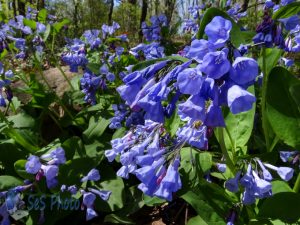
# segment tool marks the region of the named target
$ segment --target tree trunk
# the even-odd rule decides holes
[[[45,8],[45,1],[43,0],[37,0],[37,10],[39,10]]]
[[[143,0],[142,3],[142,10],[140,20],[140,26],[139,37],[139,41],[142,42],[143,35],[141,27],[142,27],[142,22],[144,22],[146,20],[147,14],[148,5],[147,0]]]
[[[170,24],[174,10],[176,2],[176,0],[165,0],[165,8],[166,6],[165,14],[167,18],[168,24]]]
[[[18,9],[19,15],[24,15],[24,17],[26,12],[25,9],[25,2],[21,1],[23,0],[18,0]]]
[[[111,25],[112,23],[112,17],[114,5],[114,0],[110,0],[110,5],[108,17],[108,24]]]

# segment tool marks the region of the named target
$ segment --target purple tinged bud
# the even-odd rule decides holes
[[[104,153],[109,162],[111,162],[116,158],[117,154],[113,149],[109,150],[106,150],[105,153]]]
[[[70,186],[66,189],[73,195],[75,195],[76,194],[78,190],[76,186],[77,185],[73,185],[71,186]]]
[[[122,166],[117,172],[117,176],[121,177],[125,179],[128,179],[129,177],[129,171],[128,166]]]

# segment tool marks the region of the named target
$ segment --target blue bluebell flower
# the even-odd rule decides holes
[[[92,181],[96,181],[100,180],[100,177],[99,170],[95,169],[91,169],[93,170],[89,171],[89,173],[81,179],[81,182]]]
[[[223,47],[225,43],[229,38],[231,29],[232,29],[232,24],[230,20],[227,20],[220,16],[215,16],[210,23],[207,24],[205,28],[205,33],[208,37],[208,41],[212,43],[217,48]]]

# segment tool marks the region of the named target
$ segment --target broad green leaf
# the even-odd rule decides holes
[[[110,123],[110,121],[111,120],[100,117],[92,116],[90,119],[88,128],[83,133],[84,138],[89,142],[93,140],[98,139],[104,132]]]
[[[149,196],[144,194],[143,197],[144,195],[144,201],[145,205],[153,207],[151,206],[154,206],[161,205],[161,204],[166,202],[166,200],[160,198],[153,196],[155,197],[151,197]]]
[[[300,218],[300,203],[299,205],[300,199],[300,194],[295,193],[291,192],[282,192],[276,194],[271,197],[264,200],[259,210],[259,217],[262,218],[280,219],[282,221],[286,223],[296,223]]]
[[[34,20],[30,20],[25,18],[23,20],[24,25],[30,27],[32,29],[36,29],[36,22]]]
[[[46,22],[47,16],[47,10],[45,9],[41,9],[39,12],[37,17],[39,22]]]
[[[122,128],[117,129],[114,133],[112,137],[112,140],[118,138],[120,138],[124,136],[126,132],[126,128],[124,127],[120,127]]]
[[[7,191],[9,189],[23,184],[22,180],[19,179],[15,177],[11,176],[3,175],[4,176],[0,176],[0,191]]]
[[[243,34],[243,33],[240,29],[240,28],[229,15],[219,9],[215,8],[209,8],[205,13],[201,20],[199,30],[197,36],[198,40],[199,39],[203,38],[206,25],[211,22],[212,19],[216,16],[221,16],[226,19],[231,21],[232,25],[232,29],[230,33],[230,39],[233,44],[235,47],[239,47],[241,45],[239,44],[247,43],[245,39],[249,39],[248,38],[249,33]]]
[[[225,145],[227,149],[232,149],[232,145],[228,134],[229,131],[230,136],[231,136],[234,143],[233,144],[237,147],[244,147],[247,143],[251,135],[253,127],[255,112],[255,104],[254,102],[252,109],[246,112],[243,112],[235,115],[230,112],[228,108],[224,109],[224,113],[223,113],[225,121],[228,131],[224,131],[224,137]],[[220,129],[221,128],[217,128],[216,130],[215,128],[215,135],[217,139],[218,140],[219,140],[218,133],[218,129]],[[252,86],[247,90],[250,92],[254,94],[254,87]]]
[[[204,173],[208,172],[211,169],[212,165],[212,156],[211,154],[207,152],[204,152],[199,155],[199,160],[200,166],[203,172]]]
[[[76,154],[78,158],[79,157],[83,157],[87,155],[86,154],[84,146],[81,139],[79,137],[75,136],[68,139],[62,144],[62,148],[64,149],[66,155],[66,159],[68,160],[73,158],[74,154]]]
[[[31,128],[35,125],[35,121],[30,115],[23,113],[19,113],[16,115],[10,116],[6,119],[8,119],[8,121],[13,122],[13,127],[16,128]]]
[[[295,93],[300,93],[300,81],[292,75],[289,71],[282,67],[275,67],[270,73],[267,86],[267,104],[266,109],[269,122],[275,133],[283,142],[295,148],[300,148],[300,122],[299,101],[295,102]],[[293,97],[291,91],[292,89]]]
[[[199,224],[204,225],[209,225],[209,223],[207,223],[201,218],[202,217],[198,215],[198,216],[193,217],[190,219],[189,220],[187,224],[188,225],[201,225]]]
[[[221,225],[226,224],[223,218],[218,215],[212,207],[208,204],[201,198],[200,199],[199,195],[191,191],[188,191],[187,193],[181,196],[184,200],[190,204],[201,218],[208,224],[212,224],[212,223],[216,225]]]
[[[283,51],[281,49],[275,48],[267,48],[266,50],[265,48],[266,54],[265,58],[266,64],[266,71],[268,75],[272,69],[277,65],[278,61],[280,58]],[[263,56],[262,56],[258,58],[258,63],[261,69],[263,68]]]
[[[97,182],[95,182],[97,188],[101,190],[108,190],[112,192],[108,201],[104,201],[101,199],[97,198],[95,202],[95,206],[97,210],[108,212],[119,210],[124,206],[125,201],[125,197],[124,184],[122,178],[118,177],[113,169],[106,164],[104,165],[105,164],[101,165],[100,170],[101,180]],[[106,171],[102,173],[101,172],[101,171]]]
[[[272,193],[275,194],[282,192],[293,192],[293,191],[290,187],[287,182],[282,181],[278,180],[274,181],[272,183]]]
[[[291,16],[296,15],[300,12],[300,2],[298,1],[299,2],[294,2],[282,7],[273,14],[273,19],[286,18]]]

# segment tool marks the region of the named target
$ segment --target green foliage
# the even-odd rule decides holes
[[[287,70],[282,67],[276,67],[271,70],[268,81],[267,88],[267,113],[269,121],[276,135],[285,143],[297,149],[300,147],[300,119],[299,102],[294,100],[297,99],[296,94],[300,92],[300,81],[296,78]]]

